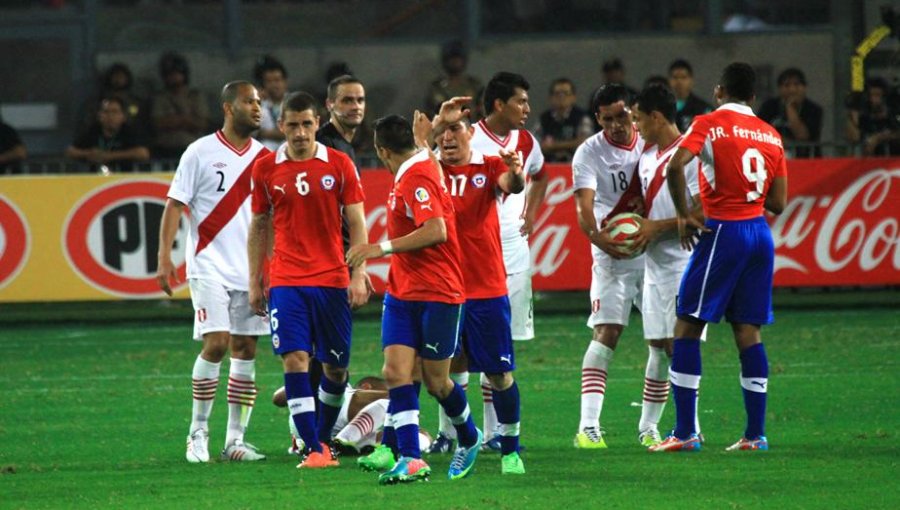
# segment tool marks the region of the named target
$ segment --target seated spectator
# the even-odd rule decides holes
[[[537,137],[540,141],[542,151],[548,161],[570,161],[577,146],[593,133],[593,125],[590,116],[586,111],[576,106],[576,91],[574,83],[566,78],[558,78],[551,83],[549,100],[551,107],[540,115],[540,124],[537,130]]]
[[[165,89],[154,97],[152,105],[152,120],[155,131],[154,156],[165,158],[179,158],[188,145],[207,132],[209,121],[209,109],[203,94],[199,91],[188,87],[190,74],[188,63],[182,55],[172,52],[163,55],[159,63],[160,73]]]
[[[694,82],[692,65],[684,59],[677,59],[670,64],[668,72],[668,84],[676,98],[676,125],[681,133],[685,133],[692,123],[695,116],[707,113],[713,110],[711,105],[694,94],[693,90]]]
[[[785,142],[786,153],[790,156],[801,158],[817,157],[821,156],[821,147],[799,146],[791,147],[791,142],[818,142],[820,138],[823,118],[823,111],[820,106],[806,97],[807,85],[804,73],[800,69],[794,68],[788,68],[779,75],[777,80],[778,90],[778,97],[771,98],[764,102],[758,112],[759,118],[767,122],[777,129]]]
[[[100,108],[100,103],[104,98],[115,97],[119,98],[125,106],[125,112],[128,124],[134,129],[143,133],[147,130],[149,118],[146,100],[138,95],[133,90],[133,76],[131,70],[126,64],[118,62],[109,66],[103,74],[101,78],[99,93],[88,102],[85,110],[83,127],[86,128],[96,123],[97,119],[97,112]]]
[[[128,121],[125,103],[118,97],[112,96],[102,100],[93,125],[78,135],[72,144],[66,150],[66,158],[89,162],[92,170],[111,171],[133,171],[135,162],[149,160],[150,152],[134,128]]]
[[[847,137],[851,142],[863,144],[863,155],[886,156],[900,155],[900,109],[896,100],[892,100],[891,90],[886,80],[879,78],[870,78],[866,83],[866,88],[860,104],[850,105],[847,124]]]
[[[26,159],[27,155],[27,151],[25,146],[16,130],[11,126],[0,121],[0,175],[4,174],[21,173],[21,167],[20,163]]]
[[[476,78],[466,73],[468,54],[461,41],[451,41],[442,46],[441,57],[441,63],[445,74],[430,83],[425,97],[425,111],[432,115],[438,112],[442,103],[453,97],[464,96],[472,97],[474,110],[471,115],[474,120],[482,117],[480,95],[483,89],[481,82]]]

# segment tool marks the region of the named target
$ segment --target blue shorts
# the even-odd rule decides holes
[[[413,348],[423,359],[438,360],[448,359],[454,355],[458,343],[462,305],[421,301],[405,301],[386,294],[384,299],[382,323],[382,348],[392,345],[403,345]]]
[[[462,341],[468,360],[468,367],[470,372],[482,372],[486,374],[499,374],[516,370],[510,322],[511,317],[510,304],[508,295],[496,298],[480,299],[470,299],[466,301],[462,329]]]
[[[306,351],[323,363],[344,368],[348,366],[350,357],[352,324],[347,289],[341,288],[294,286],[271,287],[269,297],[269,310],[273,349],[279,355],[295,351]]]
[[[763,325],[774,322],[772,307],[772,293],[774,257],[774,247],[771,232],[764,218],[760,217],[748,220],[736,221],[707,220],[705,225],[713,231],[703,234],[694,249],[681,281],[676,312],[679,317],[690,317],[707,322],[719,322],[724,314],[727,322]]]

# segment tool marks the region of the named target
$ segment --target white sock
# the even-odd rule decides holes
[[[440,404],[438,407],[439,425],[439,432],[450,439],[456,439],[457,435],[456,430],[443,408]],[[469,372],[461,372],[459,373],[450,373],[450,379],[460,385],[465,392],[468,388]]]
[[[698,436],[701,432],[699,418],[699,390],[698,388],[696,396],[695,415],[695,431]]]
[[[486,441],[495,436],[497,432],[498,422],[496,412],[493,406],[493,390],[490,382],[486,375],[482,373],[480,378],[483,401],[483,432]]]
[[[664,349],[659,347],[648,346],[649,352],[645,374],[642,408],[639,426],[639,433],[651,429],[658,429],[658,425],[668,397],[669,391],[668,373],[669,361]]]
[[[251,416],[257,393],[255,382],[255,361],[230,358],[230,366],[228,388],[228,407],[229,411],[226,438],[226,447],[236,440],[242,441]]]
[[[337,434],[336,438],[354,444],[360,449],[367,446],[375,445],[376,441],[377,432],[382,429],[387,408],[389,402],[388,399],[379,399],[369,404],[365,407]]]
[[[212,363],[205,360],[198,354],[193,367],[192,376],[193,397],[192,418],[189,432],[193,433],[200,428],[208,432],[208,422],[215,397],[221,363]]]
[[[579,430],[591,427],[599,427],[599,420],[601,412],[606,388],[607,373],[608,365],[615,351],[597,341],[591,341],[583,359],[582,370],[581,416]]]

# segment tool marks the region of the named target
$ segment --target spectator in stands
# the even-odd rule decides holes
[[[540,117],[540,123],[536,133],[541,145],[541,149],[547,161],[570,161],[576,148],[588,137],[594,133],[592,119],[586,111],[576,106],[576,89],[574,84],[569,78],[557,78],[551,83],[549,101],[551,108],[542,113]]]
[[[11,126],[5,123],[0,120],[0,175],[4,174],[21,173],[21,167],[20,163],[26,159],[27,155],[27,151],[25,146],[16,130]]]
[[[771,98],[764,102],[758,112],[759,118],[767,122],[777,129],[786,143],[786,153],[797,158],[821,157],[821,150],[818,145],[812,146],[808,145],[820,140],[824,112],[820,106],[806,97],[807,85],[804,73],[799,68],[788,68],[781,72],[777,79],[778,97]],[[802,142],[793,147],[791,142]]]
[[[886,156],[900,155],[900,109],[897,98],[892,92],[887,81],[882,78],[869,78],[866,83],[866,89],[860,104],[851,105],[848,111],[847,136],[851,142],[863,144],[863,155]]]
[[[154,155],[163,158],[179,158],[188,145],[207,132],[209,120],[209,109],[205,98],[199,90],[189,88],[190,71],[187,61],[181,54],[169,52],[160,57],[159,70],[165,89],[154,97],[152,105],[152,118],[155,134]]]
[[[480,94],[484,91],[480,80],[466,72],[468,60],[468,54],[462,42],[455,39],[443,45],[441,52],[441,63],[445,74],[430,82],[425,99],[425,111],[432,115],[437,114],[442,103],[453,97],[472,97],[474,101],[472,116],[474,120],[482,117]]]
[[[100,104],[105,98],[116,97],[120,99],[125,108],[124,111],[129,125],[142,133],[146,132],[149,120],[147,103],[145,99],[136,94],[133,90],[134,79],[130,69],[125,63],[117,62],[109,66],[101,77],[99,93],[87,103],[84,113],[83,128],[87,128],[95,124],[97,120],[97,112],[100,108]]]
[[[287,92],[287,71],[281,62],[269,55],[264,55],[258,61],[254,69],[254,76],[262,96],[262,117],[260,123],[260,129],[256,138],[273,152],[284,142],[284,136],[277,125],[281,110],[281,103]]]
[[[685,133],[692,123],[695,116],[707,113],[713,110],[711,105],[693,93],[694,80],[692,66],[687,60],[677,59],[670,64],[668,72],[668,85],[674,93],[676,100],[676,125],[681,133]]]
[[[66,157],[74,160],[85,161],[91,164],[91,170],[112,171],[133,171],[135,162],[148,160],[150,156],[149,151],[142,139],[129,121],[124,101],[115,95],[102,100],[94,123],[76,137],[73,143],[66,150]]]

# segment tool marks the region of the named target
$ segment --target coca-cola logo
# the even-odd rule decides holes
[[[895,271],[900,269],[900,226],[898,222],[895,180],[900,178],[900,169],[874,169],[860,175],[846,186],[839,195],[799,195],[792,198],[781,215],[775,218],[771,225],[776,252],[775,271],[792,270],[807,274],[819,271],[832,273],[848,269],[866,272],[875,270],[888,260]],[[794,253],[803,246],[812,246],[812,257],[803,252]]]
[[[567,241],[571,229],[570,225],[563,223],[550,223],[550,219],[554,217],[557,208],[561,205],[571,202],[573,194],[573,186],[567,182],[566,177],[551,177],[548,184],[544,203],[534,224],[534,233],[530,239],[533,274],[548,277],[556,273],[564,264],[570,253]]]

